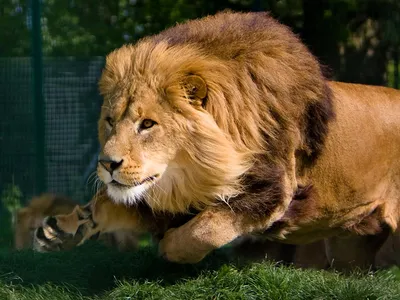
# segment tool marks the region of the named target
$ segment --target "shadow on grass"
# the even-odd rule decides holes
[[[158,257],[156,248],[149,246],[135,252],[122,253],[93,243],[89,243],[83,246],[70,251],[54,253],[39,253],[31,251],[18,251],[0,250],[0,281],[6,284],[16,284],[24,286],[39,285],[48,283],[76,288],[81,293],[88,296],[98,294],[116,287],[116,280],[134,280],[139,282],[150,281],[160,281],[161,285],[171,285],[182,279],[189,279],[197,276],[202,272],[208,270],[217,270],[223,265],[233,262],[237,266],[244,265],[244,262],[233,261],[227,250],[221,250],[217,251],[198,264],[194,265],[182,265],[170,263]]]
[[[340,276],[332,272],[301,270],[290,267],[277,268],[275,264],[268,263],[256,264],[249,268],[245,262],[231,255],[227,249],[218,250],[197,265],[181,265],[169,263],[158,257],[156,247],[146,247],[137,252],[121,253],[92,242],[71,251],[45,254],[28,251],[21,252],[0,250],[0,299],[66,299],[70,300],[97,299],[191,299],[195,296],[199,299],[211,298],[220,299],[243,299],[247,298],[260,299],[337,299],[355,300],[362,299],[400,299],[399,279],[395,279],[394,274],[384,273],[369,276]]]

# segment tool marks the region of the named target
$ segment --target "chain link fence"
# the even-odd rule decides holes
[[[70,196],[79,201],[86,201],[91,194],[91,184],[88,180],[89,176],[95,169],[98,149],[97,136],[97,119],[101,104],[101,100],[98,94],[97,84],[104,62],[104,57],[96,57],[85,59],[67,58],[43,58],[43,89],[44,125],[43,140],[35,140],[35,102],[33,98],[32,63],[31,58],[18,57],[14,58],[0,58],[0,108],[3,113],[0,123],[0,191],[8,184],[16,184],[24,193],[26,199],[40,192],[37,188],[43,181],[47,191],[65,194]],[[41,160],[36,150],[38,141],[44,143],[44,172],[37,172],[37,160]],[[37,178],[37,174],[43,174],[43,178]]]

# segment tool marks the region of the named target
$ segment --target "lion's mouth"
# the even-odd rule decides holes
[[[130,188],[140,186],[148,182],[154,182],[159,176],[159,174],[155,174],[157,175],[154,175],[147,177],[141,181],[140,182],[136,182],[130,185],[120,183],[114,179],[109,183],[111,185],[120,188]]]
[[[116,187],[123,188],[129,188],[130,186],[123,184],[115,180],[112,180],[109,184]]]

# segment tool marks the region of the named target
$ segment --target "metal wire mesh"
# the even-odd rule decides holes
[[[31,90],[32,82],[31,75],[32,71],[30,58],[2,58],[0,61],[0,110],[2,113],[0,120],[0,186],[2,191],[5,185],[14,182],[21,185],[20,187],[30,193],[34,192],[36,179],[34,176],[35,143],[34,138],[34,119],[32,95]]]
[[[36,187],[39,180],[45,180],[47,191],[65,194],[70,196],[79,201],[85,201],[91,193],[90,186],[87,182],[88,176],[95,168],[95,159],[98,150],[97,139],[97,120],[101,103],[97,88],[97,82],[105,60],[101,57],[95,57],[87,59],[77,59],[76,58],[43,58],[43,90],[45,113],[45,162],[47,166],[45,178],[35,178],[35,159],[36,161],[34,130],[35,126],[34,103],[32,96],[32,70],[30,58],[8,58],[0,59],[0,110],[5,113],[0,121],[0,189],[7,184],[13,183],[20,187],[27,199],[38,192]]]

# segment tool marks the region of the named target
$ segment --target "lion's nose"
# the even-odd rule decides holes
[[[118,160],[112,159],[108,157],[103,157],[99,158],[99,163],[111,174],[122,165],[123,161],[123,159]]]

